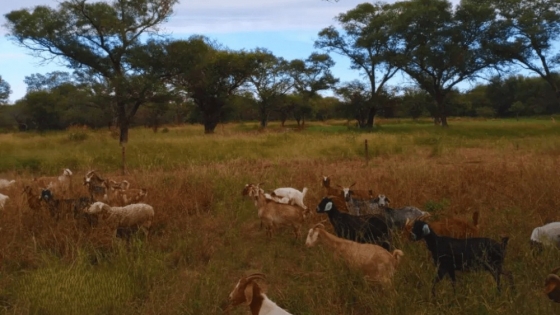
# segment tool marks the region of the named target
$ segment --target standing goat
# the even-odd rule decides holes
[[[27,185],[26,185],[23,190],[22,194],[25,194],[26,200],[29,207],[31,209],[35,211],[40,211],[42,207],[41,200],[41,196],[37,194],[34,192],[32,187]]]
[[[401,257],[405,254],[400,250],[396,249],[391,253],[385,249],[377,245],[371,244],[363,244],[340,238],[325,231],[323,225],[319,223],[309,230],[306,242],[307,247],[313,246],[319,241],[331,249],[351,266],[360,270],[364,273],[366,280],[380,283],[384,285],[391,284],[392,278],[395,272]]]
[[[84,178],[83,186],[87,186],[91,199],[97,201],[101,201],[108,202],[109,199],[108,194],[109,189],[106,181],[97,174],[96,171],[89,171]]]
[[[59,176],[49,177],[43,177],[35,178],[34,181],[38,187],[47,188],[53,191],[57,194],[67,196],[72,190],[72,176],[73,174],[69,168],[63,170],[63,174]]]
[[[9,187],[13,185],[17,181],[13,180],[0,179],[0,189],[8,188]]]
[[[329,197],[324,197],[315,210],[319,213],[327,213],[330,221],[335,231],[337,236],[361,243],[373,243],[381,246],[390,251],[392,242],[391,232],[384,218],[372,215],[366,216],[354,216],[347,213],[340,212]]]
[[[498,291],[500,291],[500,276],[503,272],[510,279],[510,283],[513,288],[513,279],[511,273],[503,271],[503,263],[505,258],[506,248],[508,241],[508,237],[503,237],[500,243],[494,240],[487,238],[474,238],[458,239],[440,236],[434,233],[425,221],[416,220],[412,228],[411,237],[414,241],[425,240],[428,248],[431,253],[434,264],[437,266],[437,275],[432,286],[432,295],[435,295],[435,285],[440,281],[448,274],[451,279],[455,291],[455,271],[480,270],[486,270],[492,274],[497,284]]]
[[[453,238],[462,239],[472,237],[477,237],[479,234],[478,221],[479,223],[479,212],[475,211],[472,216],[473,223],[471,224],[465,220],[461,218],[452,217],[450,218],[445,218],[438,221],[431,222],[429,223],[431,230],[439,236],[444,236]],[[413,226],[414,220],[409,220],[405,225],[405,230],[410,233]],[[423,220],[429,216],[428,215],[417,218],[416,220]]]
[[[425,218],[431,215],[427,212],[421,211],[420,209],[412,206],[406,206],[401,208],[395,209],[389,207],[390,200],[384,195],[380,194],[374,200],[374,204],[380,209],[382,214],[384,214],[388,222],[391,227],[395,227],[401,229],[405,227],[408,222],[413,221],[421,217]]]
[[[267,236],[271,237],[274,231],[277,226],[293,226],[295,237],[299,239],[300,230],[304,220],[304,210],[298,206],[294,205],[279,203],[278,202],[266,199],[266,198],[257,185],[256,198],[257,201],[258,215],[262,222],[265,226],[267,231]]]
[[[277,304],[270,300],[262,290],[256,281],[258,279],[265,280],[265,275],[261,273],[255,273],[240,279],[233,290],[229,295],[229,300],[230,302],[224,312],[228,312],[236,306],[243,304],[249,306],[252,315],[292,315],[277,305]]]

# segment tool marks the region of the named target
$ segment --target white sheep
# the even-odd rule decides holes
[[[251,314],[258,315],[292,315],[281,308],[267,297],[255,280],[260,279],[265,280],[265,275],[261,273],[255,273],[246,277],[242,277],[238,282],[233,290],[229,295],[229,299],[230,303],[224,312],[228,312],[235,306],[243,304],[248,305],[251,310]]]
[[[17,181],[13,180],[0,179],[0,189],[8,188],[9,187],[13,185]]]
[[[364,274],[366,280],[379,283],[383,285],[391,284],[393,276],[399,263],[400,259],[404,254],[401,250],[396,249],[391,253],[382,247],[374,244],[364,244],[340,238],[326,231],[321,223],[319,223],[309,230],[305,245],[308,247],[312,247],[319,241],[333,250],[333,252],[343,258],[350,266],[361,270]]]
[[[138,228],[142,229],[147,238],[154,214],[154,210],[153,207],[147,204],[140,203],[136,204],[132,204],[122,207],[112,207],[102,202],[96,202],[84,209],[84,212],[91,214],[101,214],[104,219],[112,224],[117,234],[119,229]]]
[[[278,188],[274,190],[271,194],[272,197],[279,197],[283,199],[286,198],[288,199],[288,203],[297,205],[301,207],[306,210],[309,209],[304,205],[303,200],[309,188],[305,187],[300,191],[294,188],[288,187],[284,187],[282,188]]]
[[[560,248],[560,222],[553,222],[542,226],[534,228],[531,235],[530,240],[531,244],[538,247],[547,246],[551,246],[555,247]]]
[[[5,203],[10,199],[9,196],[5,195],[0,193],[0,209],[4,209]]]

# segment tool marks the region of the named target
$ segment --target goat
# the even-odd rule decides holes
[[[330,175],[328,176],[323,176],[322,181],[322,185],[326,190],[326,196],[328,196],[336,206],[337,207],[339,211],[345,212],[349,212],[342,190],[331,187],[330,182]]]
[[[5,203],[10,199],[9,196],[5,195],[0,193],[0,209],[4,209]]]
[[[37,211],[39,211],[42,207],[41,201],[41,197],[33,192],[33,188],[30,186],[26,185],[23,190],[22,194],[25,194],[26,200],[30,209]]]
[[[364,199],[368,198],[372,199],[373,195],[373,194],[372,190],[359,190],[351,189],[356,183],[355,181],[354,183],[347,187],[343,187],[339,185],[336,185],[342,190],[342,194],[347,201],[349,197],[350,199],[350,195],[352,195],[359,199]]]
[[[72,191],[72,176],[73,174],[70,169],[64,169],[63,174],[59,176],[49,177],[44,177],[34,178],[34,182],[36,183],[38,187],[45,187],[58,193],[64,195],[66,195]]]
[[[320,223],[309,230],[306,242],[307,247],[314,246],[319,240],[331,249],[345,260],[349,265],[362,271],[368,281],[378,282],[384,285],[390,284],[401,257],[405,254],[400,250],[396,249],[391,253],[385,249],[377,245],[371,244],[363,244],[340,238],[324,230],[324,226]]]
[[[259,190],[257,185],[257,201],[258,215],[262,222],[266,228],[268,237],[272,237],[272,234],[276,226],[283,225],[288,225],[293,227],[296,240],[299,236],[301,227],[305,218],[304,209],[300,208],[299,206],[279,203],[265,198],[264,194]]]
[[[9,187],[13,185],[17,181],[13,180],[0,179],[0,189],[8,188]]]
[[[534,228],[531,235],[530,239],[530,243],[532,247],[536,247],[537,250],[541,251],[543,246],[553,246],[560,249],[560,222],[553,222],[542,226]]]
[[[549,298],[551,300],[557,303],[560,303],[560,278],[557,274],[557,273],[560,269],[560,267],[556,267],[558,268],[553,269],[550,274],[546,276],[545,283],[545,287],[544,292]]]
[[[246,184],[242,192],[243,197],[244,196],[248,196],[252,198],[253,198],[255,206],[257,206],[257,192],[259,191],[264,194],[265,198],[268,200],[272,200],[281,203],[288,204],[290,201],[288,197],[283,197],[273,196],[269,193],[265,193],[263,189],[259,187],[264,183],[260,183],[256,185],[251,183],[247,183],[249,184]]]
[[[83,210],[85,213],[92,214],[101,214],[104,219],[113,227],[117,236],[119,236],[119,232],[127,229],[136,228],[142,229],[146,236],[147,237],[151,226],[154,214],[154,210],[152,206],[142,203],[132,204],[122,207],[112,207],[102,202],[96,202]]]
[[[283,188],[278,188],[273,191],[270,195],[274,198],[275,197],[284,198],[288,198],[288,203],[293,204],[291,205],[295,204],[301,207],[306,210],[307,210],[307,206],[304,205],[303,200],[308,190],[305,186],[302,191],[300,191],[294,188],[285,187]]]
[[[437,235],[460,239],[464,239],[470,237],[478,237],[479,233],[478,223],[479,221],[479,211],[474,211],[472,217],[472,224],[461,218],[452,217],[443,219],[438,221],[430,222],[430,227]],[[414,220],[409,220],[405,224],[404,228],[409,234],[412,228]],[[429,215],[421,216],[415,220],[423,220],[429,216]]]
[[[110,186],[109,190],[111,192],[108,198],[111,203],[120,206],[124,206],[130,204],[143,202],[147,194],[147,190],[143,188],[141,189],[128,189],[129,185],[128,181],[124,180],[122,183],[118,184],[118,189],[114,188],[114,186]]]
[[[228,312],[236,306],[243,304],[249,306],[252,315],[292,315],[281,308],[267,297],[255,280],[260,279],[265,281],[265,275],[261,273],[254,273],[248,276],[243,277],[238,281],[234,289],[229,295],[229,304],[223,312]]]
[[[360,243],[372,243],[380,245],[385,249],[390,250],[392,241],[391,232],[384,218],[377,216],[354,216],[347,213],[340,212],[329,197],[324,197],[315,209],[319,213],[327,213],[330,221],[335,231],[337,236]]]
[[[323,176],[322,182],[322,186],[326,189],[326,195],[332,195],[334,196],[339,195],[343,192],[341,190],[331,187],[330,182],[330,175],[328,176]]]
[[[94,170],[87,173],[84,179],[83,185],[87,187],[90,194],[91,199],[98,201],[103,201],[108,202],[109,199],[108,194],[108,186],[106,180],[102,179]]]
[[[439,236],[431,230],[429,224],[423,221],[417,220],[412,227],[411,236],[412,240],[417,241],[424,239],[431,254],[434,263],[437,267],[437,274],[432,286],[432,295],[435,295],[435,286],[440,281],[448,274],[452,281],[453,288],[455,291],[455,271],[479,270],[483,269],[489,271],[493,276],[497,284],[498,291],[500,291],[500,275],[503,273],[509,277],[511,286],[513,287],[513,279],[511,273],[503,271],[503,263],[505,258],[506,248],[509,238],[503,237],[500,244],[494,240],[487,238],[475,238],[457,239],[443,236]]]
[[[399,228],[400,229],[404,228],[409,221],[413,221],[421,217],[425,218],[431,215],[427,212],[421,211],[420,209],[412,206],[406,206],[401,208],[395,209],[389,207],[390,200],[384,195],[380,194],[372,201],[377,207],[377,209],[380,209],[385,216],[389,224],[393,227]]]

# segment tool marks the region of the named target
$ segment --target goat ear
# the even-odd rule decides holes
[[[423,234],[426,235],[430,234],[430,229],[428,225],[429,224],[424,224],[423,228],[422,229]]]
[[[252,301],[253,297],[253,282],[249,282],[245,288],[244,292],[245,298],[245,303],[246,305],[250,305]]]
[[[332,208],[333,204],[330,200],[327,204],[326,202],[325,209],[325,211],[330,211]]]

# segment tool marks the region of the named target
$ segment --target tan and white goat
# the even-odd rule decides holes
[[[291,226],[294,230],[295,238],[299,238],[301,227],[305,218],[304,209],[296,205],[294,205],[279,203],[275,201],[267,199],[257,185],[256,196],[258,215],[267,230],[267,236],[271,237],[276,227],[283,226]]]
[[[291,315],[268,298],[256,281],[257,280],[265,280],[265,275],[261,273],[254,273],[239,280],[233,290],[229,295],[229,304],[223,312],[228,312],[237,305],[245,305],[249,306],[252,315]]]
[[[49,189],[54,192],[58,195],[64,196],[68,196],[72,191],[72,178],[73,174],[70,169],[66,168],[60,176],[44,177],[34,178],[34,183],[40,188],[45,188]]]
[[[405,254],[400,250],[396,249],[391,253],[382,247],[374,244],[364,244],[340,238],[326,231],[321,223],[319,223],[309,230],[306,242],[306,247],[311,247],[315,245],[319,242],[330,248],[335,254],[344,259],[349,266],[361,270],[368,281],[385,285],[391,284],[394,273],[395,273],[401,257]]]

